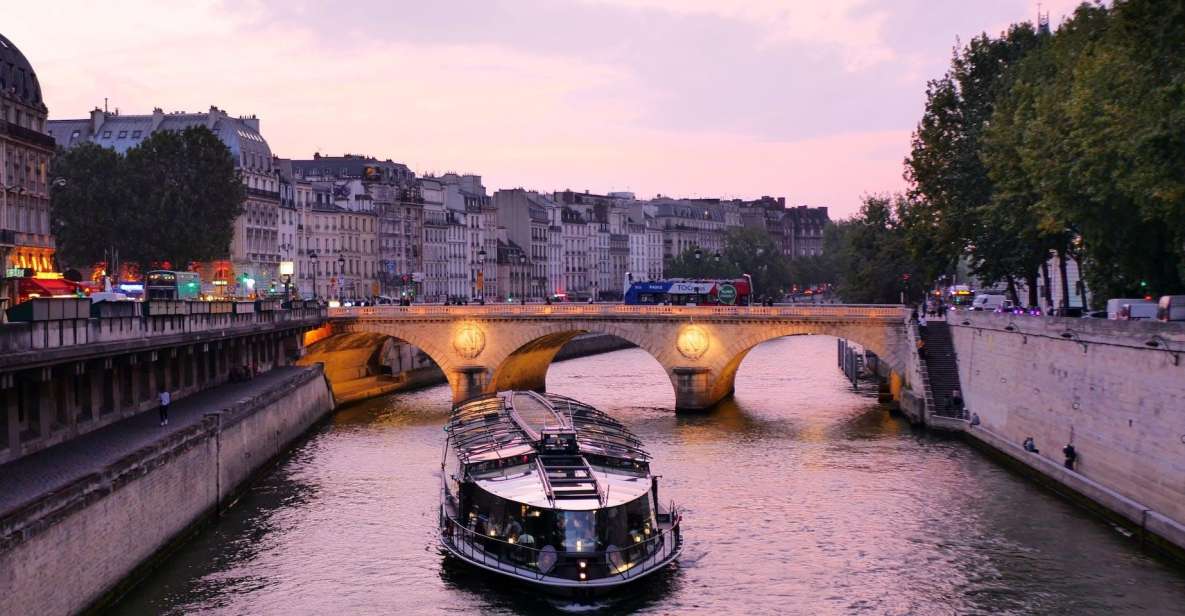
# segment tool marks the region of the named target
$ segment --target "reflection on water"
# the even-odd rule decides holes
[[[319,614],[324,613],[788,613],[959,613],[1174,614],[1185,606],[1185,572],[1140,552],[1118,532],[998,467],[962,443],[914,431],[879,405],[871,394],[852,391],[834,365],[833,339],[795,336],[755,347],[739,370],[736,398],[703,415],[674,415],[672,385],[653,359],[637,349],[555,364],[549,375],[550,390],[583,400],[613,414],[635,431],[653,454],[665,495],[684,507],[687,548],[676,567],[638,583],[630,592],[584,603],[550,598],[452,562],[442,555],[435,538],[439,472],[449,394],[446,386],[376,400],[346,408],[251,487],[221,521],[201,533],[115,609],[117,613]]]

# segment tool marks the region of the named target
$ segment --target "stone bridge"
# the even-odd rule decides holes
[[[445,374],[452,389],[454,403],[488,392],[516,389],[543,390],[549,364],[563,345],[584,332],[615,335],[649,352],[666,371],[676,392],[677,410],[707,409],[733,393],[735,373],[748,351],[762,342],[789,335],[820,334],[847,339],[876,354],[901,383],[901,377],[909,373],[911,347],[906,326],[908,311],[899,306],[871,305],[814,305],[759,307],[641,306],[614,304],[525,305],[372,307],[331,309],[329,324],[306,337],[306,342],[330,336],[368,334],[377,347],[392,337],[416,346],[433,359]]]

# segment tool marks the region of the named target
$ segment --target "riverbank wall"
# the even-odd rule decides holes
[[[361,338],[364,334],[359,336],[359,342],[330,341],[337,346],[331,351],[337,355],[332,362],[320,356],[316,347],[302,362],[324,361],[328,364],[353,366],[347,374],[336,368],[330,376],[334,395],[339,404],[355,402],[399,391],[408,391],[448,383],[444,373],[415,346],[390,339],[369,361],[362,356],[372,351]],[[561,361],[634,347],[632,343],[614,336],[602,334],[585,334],[573,339],[560,349],[552,361]],[[356,355],[353,361],[346,354]]]
[[[1078,319],[1013,317],[1008,315],[961,313],[949,320],[963,394],[971,422],[949,421],[941,427],[960,430],[974,444],[1006,458],[1009,464],[1071,498],[1107,516],[1178,557],[1185,557],[1185,329],[1175,324]],[[1065,466],[1064,448],[1071,444],[1077,456],[1072,469]],[[1022,445],[1030,438],[1036,451],[1027,451]]]
[[[211,408],[198,423],[163,434],[159,441],[136,450],[99,470],[39,497],[0,519],[0,612],[7,614],[68,614],[102,607],[113,601],[169,551],[229,501],[244,482],[334,409],[334,401],[320,366],[306,368],[260,392],[241,398],[225,408]]]

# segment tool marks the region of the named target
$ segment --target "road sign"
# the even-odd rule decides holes
[[[737,300],[737,291],[734,285],[727,284],[721,284],[717,294],[718,300],[722,303],[731,305]]]

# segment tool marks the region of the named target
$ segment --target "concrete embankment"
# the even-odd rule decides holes
[[[209,397],[210,408],[190,409],[150,438],[143,437],[156,418],[138,416],[128,428],[126,444],[118,424],[59,447],[90,447],[96,458],[109,460],[96,468],[84,468],[79,476],[69,477],[70,469],[54,469],[53,448],[36,454],[42,458],[22,461],[22,471],[56,479],[70,478],[59,485],[47,479],[46,492],[0,512],[0,612],[7,614],[68,614],[104,605],[117,597],[171,547],[219,509],[249,477],[334,409],[333,399],[320,367],[284,368],[246,384],[225,387],[234,397],[214,405],[217,397]]]
[[[1013,318],[1005,315],[962,313],[950,321],[964,399],[978,426],[950,420],[935,426],[960,430],[974,443],[1004,457],[1014,467],[1133,530],[1139,537],[1185,559],[1185,360],[1185,329],[1175,324],[1074,319]],[[1065,467],[1065,447],[1071,444],[1077,456],[1072,469]],[[1036,452],[1024,450],[1023,443],[1031,437]]]
[[[409,390],[447,383],[444,373],[415,347],[389,339],[366,334],[350,334],[327,340],[311,347],[309,355],[302,359],[302,363],[324,362],[327,368],[335,399],[340,404],[363,400],[398,391]],[[634,347],[631,343],[615,336],[600,334],[584,334],[570,341],[555,355],[554,362]],[[332,359],[327,357],[328,352],[334,354]]]

